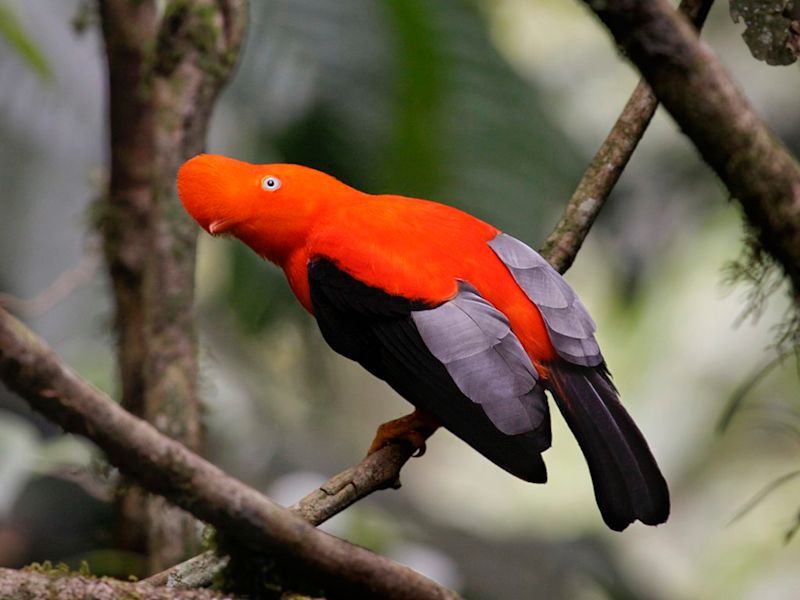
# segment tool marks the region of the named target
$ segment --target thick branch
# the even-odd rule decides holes
[[[602,207],[613,189],[644,134],[658,106],[658,101],[646,81],[641,79],[615,124],[584,173],[559,222],[545,242],[540,252],[559,272],[563,273],[571,266]],[[714,0],[683,0],[679,8],[689,17],[698,29],[702,27]]]
[[[410,569],[324,533],[196,455],[180,444],[161,434],[149,424],[130,415],[64,365],[36,335],[0,308],[0,378],[37,410],[69,431],[88,437],[105,451],[110,461],[150,491],[160,494],[214,526],[227,537],[257,552],[269,553],[277,559],[290,562],[295,569],[302,569],[329,594],[365,598],[408,599],[453,598],[457,595]]]
[[[288,509],[314,526],[319,525],[363,498],[375,491],[395,486],[402,468],[415,451],[410,446],[400,443],[393,443],[368,456],[358,464],[336,475]],[[219,556],[210,551],[194,557],[150,577],[145,581],[155,586],[166,586],[182,589],[207,586],[211,584],[215,576],[227,563],[227,557]]]
[[[794,289],[796,298],[800,299],[800,169],[794,158],[753,110],[710,48],[700,40],[690,23],[664,0],[639,1],[635,0],[584,0],[607,26],[627,55],[648,81],[656,95],[727,187],[731,195],[740,202],[748,219],[758,232],[760,243],[782,266]]]
[[[207,590],[180,591],[164,588],[153,587],[147,584],[127,582],[106,578],[96,578],[74,575],[58,574],[54,575],[36,571],[22,571],[0,568],[0,598],[12,598],[16,600],[107,600],[111,598],[146,598],[150,600],[223,600],[231,597]]]

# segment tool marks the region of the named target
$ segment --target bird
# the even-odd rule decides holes
[[[643,435],[622,404],[595,337],[596,325],[570,285],[541,255],[519,240],[458,208],[428,200],[362,192],[321,171],[295,164],[253,164],[220,155],[200,154],[186,161],[178,170],[177,191],[185,210],[207,233],[234,237],[282,269],[297,300],[315,318],[326,344],[385,382],[415,407],[412,413],[379,426],[369,453],[398,440],[411,444],[418,454],[425,451],[425,440],[441,425],[505,471],[527,482],[544,483],[548,477],[542,453],[551,446],[550,414],[546,391],[552,396],[586,459],[599,511],[608,528],[620,532],[636,520],[650,526],[666,522],[670,509],[669,488]]]

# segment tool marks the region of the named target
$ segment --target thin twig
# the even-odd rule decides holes
[[[740,384],[728,400],[717,425],[717,433],[724,433],[732,421],[735,415],[741,407],[746,397],[753,388],[777,366],[778,366],[787,355],[788,353],[779,353],[747,378],[744,382]]]
[[[0,306],[22,317],[31,318],[44,315],[68,297],[77,289],[91,280],[96,273],[99,263],[99,258],[96,252],[90,251],[82,255],[77,265],[60,273],[46,288],[31,298],[20,298],[11,294],[0,292]]]
[[[567,204],[560,220],[539,251],[560,273],[564,273],[571,265],[598,215],[644,134],[658,106],[658,101],[646,81],[641,79],[616,122],[583,175],[573,195]],[[714,0],[682,0],[680,8],[692,21],[699,30],[702,26]]]
[[[728,521],[727,525],[731,525],[741,519],[774,491],[800,475],[800,470],[795,470],[777,478],[765,486],[750,499],[746,502],[744,506]]]

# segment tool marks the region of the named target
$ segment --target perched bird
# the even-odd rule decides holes
[[[216,155],[199,155],[186,162],[178,172],[178,192],[186,210],[210,235],[230,234],[282,268],[297,299],[316,319],[325,340],[337,352],[356,361],[416,406],[414,413],[380,426],[370,452],[398,438],[423,451],[425,440],[440,424],[500,467],[527,482],[546,482],[547,474],[541,454],[551,443],[550,417],[545,391],[549,390],[581,448],[591,473],[597,504],[608,527],[620,531],[637,519],[650,526],[666,521],[669,511],[668,487],[641,432],[621,404],[594,335],[596,325],[569,285],[540,255],[520,241],[462,211],[435,202],[392,195],[371,195],[357,190],[322,172],[292,164],[255,165]]]

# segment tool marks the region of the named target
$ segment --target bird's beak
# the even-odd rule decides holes
[[[257,185],[253,165],[218,155],[201,154],[185,162],[179,170],[177,181],[178,193],[185,209],[198,223],[204,229],[214,236],[232,232],[234,228],[247,218],[246,201],[248,186]]]
[[[236,225],[236,221],[233,219],[220,219],[210,223],[207,230],[210,234],[215,236],[224,234],[230,230]]]

